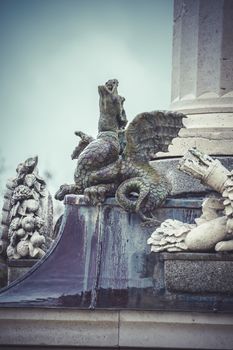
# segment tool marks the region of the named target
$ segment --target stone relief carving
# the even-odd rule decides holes
[[[220,162],[192,147],[184,156],[181,160],[179,166],[180,170],[198,179],[203,183],[209,186],[221,194],[221,197],[211,197],[204,200],[202,207],[202,213],[201,217],[195,220],[195,224],[189,224],[174,220],[169,219],[164,221],[152,234],[148,241],[151,246],[151,250],[156,252],[163,251],[209,251],[213,250],[218,251],[233,251],[233,171],[228,171]]]
[[[114,79],[109,81],[104,85],[98,87],[100,112],[98,135],[95,140],[81,132],[75,132],[81,139],[72,155],[72,159],[77,159],[77,164],[75,172],[73,185],[62,185],[55,195],[55,199],[62,200],[66,194],[84,194],[86,201],[93,205],[103,202],[107,196],[115,196],[120,206],[128,211],[137,213],[146,224],[157,222],[153,215],[153,210],[164,202],[171,189],[171,185],[165,176],[158,173],[148,162],[160,151],[166,152],[173,138],[177,137],[179,131],[183,126],[182,120],[185,116],[181,113],[158,111],[147,113],[142,113],[136,116],[126,129],[127,120],[123,105],[125,99],[117,94],[118,81]]]
[[[18,176],[8,181],[7,188],[4,198],[2,221],[1,252],[2,255],[6,254],[9,259],[32,258],[41,258],[51,244],[53,212],[52,199],[46,187],[45,181],[39,176],[37,167],[38,157],[29,158],[24,162],[19,164],[16,170]]]

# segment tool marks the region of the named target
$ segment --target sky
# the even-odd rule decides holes
[[[128,120],[132,120],[138,113],[160,109],[168,109],[170,102],[171,79],[172,35],[173,0],[0,0],[0,160],[4,158],[4,171],[0,179],[0,187],[4,184],[7,178],[15,176],[16,165],[28,157],[38,155],[39,159],[38,167],[41,175],[48,171],[54,176],[47,185],[53,194],[62,183],[72,183],[75,163],[69,158],[79,139],[74,134],[74,130],[80,130],[95,137],[97,133],[98,115],[99,117],[97,86],[103,84],[109,79],[115,78],[119,80],[119,94],[127,98],[124,104]]]

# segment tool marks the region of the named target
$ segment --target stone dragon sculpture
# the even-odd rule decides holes
[[[74,176],[75,185],[62,185],[55,195],[56,199],[62,200],[66,194],[84,194],[87,201],[94,205],[104,201],[106,197],[115,195],[117,201],[121,207],[128,211],[138,213],[144,222],[156,221],[153,215],[153,210],[164,202],[171,189],[171,185],[165,176],[157,172],[149,163],[159,151],[166,152],[173,138],[177,137],[180,129],[184,127],[182,121],[184,114],[173,112],[156,111],[137,115],[124,131],[127,121],[123,105],[125,99],[117,94],[118,80],[110,80],[104,85],[98,87],[100,98],[100,114],[97,140],[81,132],[74,133],[82,138],[72,155],[72,159],[77,159],[77,164]]]

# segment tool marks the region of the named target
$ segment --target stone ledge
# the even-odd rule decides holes
[[[32,267],[37,261],[38,263],[38,259],[8,259],[8,262],[7,263],[9,267]]]
[[[8,285],[15,280],[27,273],[39,260],[35,259],[9,259],[8,262],[8,274],[7,283]]]
[[[30,309],[12,309],[0,309],[0,345],[9,346],[30,346],[30,349],[47,346],[51,349],[61,346],[70,346],[78,348],[87,347],[96,347],[109,348],[113,347],[158,348],[175,349],[173,348],[186,349],[232,349],[233,339],[233,315],[220,314],[172,312],[142,311],[93,311],[61,310],[49,309],[43,310],[38,308]]]
[[[121,311],[120,316],[120,334],[119,345],[124,346],[137,347],[141,348],[145,347],[173,349],[232,349],[233,339],[233,320],[232,315],[228,316],[224,316],[195,313],[182,313],[160,312],[135,312]]]
[[[109,311],[108,312],[102,311],[94,312],[90,311],[58,310],[25,309],[21,310],[11,309],[6,310],[1,310],[0,323],[0,345],[11,345],[30,346],[30,350],[34,345],[53,346],[93,346],[102,347],[117,346],[118,342],[118,313]]]
[[[166,155],[170,157],[175,157],[183,155],[187,152],[190,148],[195,147],[202,151],[203,152],[210,155],[219,155],[219,156],[223,155],[227,155],[232,157],[233,153],[232,144],[232,140],[221,140],[221,142],[218,141],[220,140],[208,139],[203,137],[197,136],[199,137],[192,137],[178,138],[174,139],[172,144],[169,147],[169,151]],[[160,154],[157,155],[161,156]]]
[[[232,273],[233,267],[233,254],[219,254],[197,253],[183,253],[173,254],[165,253],[161,255],[165,262],[164,266],[165,282],[166,288],[169,292],[176,293],[206,294],[210,293],[212,294],[217,293],[229,295],[233,295],[233,277]]]
[[[181,253],[177,252],[175,253],[161,253],[161,259],[166,260],[177,260],[196,261],[200,261],[198,260],[207,261],[233,261],[233,252],[232,254],[228,253],[202,253],[194,252],[196,253],[190,252],[183,252]]]

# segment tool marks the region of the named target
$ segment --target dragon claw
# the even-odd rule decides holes
[[[162,223],[154,218],[148,218],[140,224],[142,225],[140,226],[145,227],[156,227],[160,225]]]
[[[70,186],[66,184],[62,185],[61,185],[59,189],[55,194],[55,199],[60,200],[60,201],[64,199],[65,195],[69,193],[70,191]]]
[[[84,197],[86,202],[92,204],[92,205],[96,205],[104,202],[104,201],[106,197],[106,188],[103,186],[91,186],[93,187],[86,188],[84,192]]]
[[[160,225],[161,223],[160,221],[156,219],[154,215],[152,213],[148,213],[150,214],[150,217],[149,217],[142,213],[142,211],[138,211],[138,213],[142,220],[141,226],[144,227],[155,227]]]

